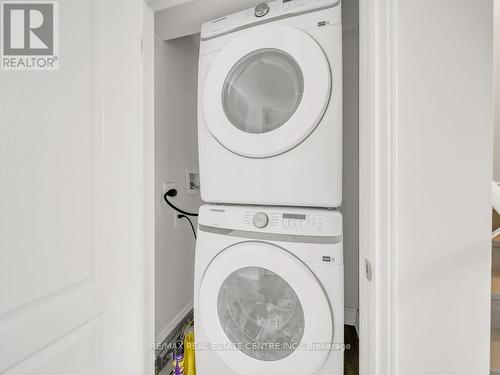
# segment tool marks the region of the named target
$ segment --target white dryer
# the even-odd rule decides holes
[[[339,0],[277,0],[204,24],[202,28],[199,67],[199,112],[198,116],[201,195],[206,202],[292,206],[337,207],[341,206],[342,188],[342,42],[341,9]]]
[[[338,211],[314,209],[289,209],[269,207],[204,205],[200,210],[195,267],[194,303],[197,374],[202,375],[274,375],[278,374],[297,375],[343,375],[344,304],[343,283],[342,216]]]

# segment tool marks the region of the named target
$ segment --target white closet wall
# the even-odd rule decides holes
[[[162,200],[164,182],[175,182],[178,190],[178,196],[172,199],[179,207],[196,213],[201,202],[199,194],[186,195],[186,169],[198,170],[197,133],[197,76],[199,47],[196,42],[199,36],[195,35],[164,42],[157,38],[155,44],[155,176],[156,284],[156,339],[161,342],[177,322],[192,307],[193,295],[193,279],[195,242],[188,222],[183,218],[174,229],[174,212]],[[197,224],[195,217],[192,223]]]

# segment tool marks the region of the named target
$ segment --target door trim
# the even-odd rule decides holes
[[[359,142],[360,146],[359,233],[360,338],[360,375],[397,375],[396,361],[397,297],[396,269],[397,259],[396,244],[398,230],[396,214],[398,201],[396,186],[397,160],[396,104],[395,99],[397,75],[396,52],[397,1],[393,0],[382,0],[376,3],[370,0],[360,0],[360,121]],[[365,276],[365,260],[372,264],[373,276],[370,282]]]
[[[143,30],[142,43],[143,65],[143,120],[142,131],[143,137],[142,141],[143,153],[143,187],[144,191],[143,202],[144,225],[143,232],[144,249],[143,254],[143,299],[144,307],[143,326],[144,374],[151,375],[155,374],[155,365],[156,353],[154,347],[156,335],[155,324],[155,215],[154,211],[155,199],[154,179],[155,175],[154,148],[154,76],[154,43],[155,39],[154,30],[154,12],[151,7],[153,2],[144,1],[143,6]]]

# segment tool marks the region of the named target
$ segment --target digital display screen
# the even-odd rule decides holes
[[[306,215],[296,214],[284,214],[282,215],[283,219],[291,219],[306,220]]]

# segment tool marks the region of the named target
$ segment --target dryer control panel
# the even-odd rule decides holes
[[[319,236],[324,236],[333,237],[342,235],[342,215],[336,210],[295,208],[243,206],[207,205],[200,208],[199,224],[211,227],[252,232],[296,235]]]
[[[202,39],[207,39],[229,32],[236,30],[243,27],[247,27],[282,18],[308,13],[319,9],[334,7],[340,4],[340,0],[275,0],[273,1],[260,3],[254,7],[226,16],[210,21],[202,25],[201,36]]]

